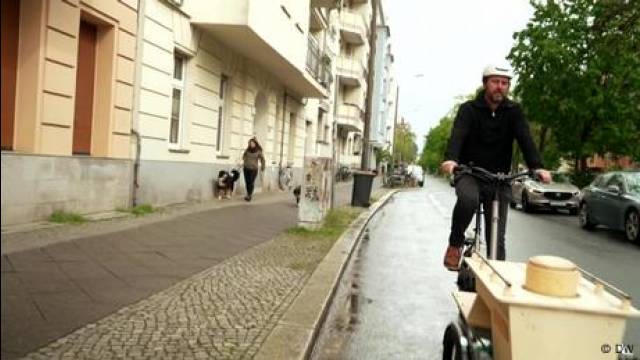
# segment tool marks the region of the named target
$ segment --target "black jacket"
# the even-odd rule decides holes
[[[461,164],[468,164],[472,161],[474,166],[482,167],[492,172],[509,173],[513,149],[513,142],[515,138],[521,149],[528,167],[533,170],[543,167],[537,150],[530,133],[528,125],[518,104],[507,99],[500,104],[493,113],[484,98],[484,90],[474,100],[468,101],[461,105],[454,121],[446,155],[446,160],[453,160]]]

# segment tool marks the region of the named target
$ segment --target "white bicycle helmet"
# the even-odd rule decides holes
[[[487,77],[492,76],[499,76],[506,77],[512,80],[513,76],[513,75],[512,71],[510,67],[505,65],[488,65],[483,71],[483,72],[482,76],[483,80]]]

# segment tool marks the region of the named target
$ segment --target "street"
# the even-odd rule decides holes
[[[370,239],[363,239],[342,279],[313,353],[313,359],[341,358],[350,359],[432,359],[441,358],[443,332],[447,324],[456,318],[457,310],[450,294],[455,288],[456,274],[443,269],[442,262],[455,196],[452,190],[444,180],[428,177],[423,189],[410,190],[398,193],[369,224]],[[507,259],[524,262],[533,255],[548,254],[566,257],[581,267],[630,294],[634,299],[633,304],[638,308],[640,297],[640,279],[637,275],[640,247],[624,241],[623,235],[602,228],[591,233],[580,229],[574,216],[546,213],[526,214],[519,210],[510,210],[507,233]],[[628,323],[624,343],[640,345],[640,320]],[[599,351],[601,344],[594,344],[594,351]]]

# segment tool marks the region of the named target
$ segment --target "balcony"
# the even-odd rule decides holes
[[[363,15],[352,10],[346,9],[342,9],[340,16],[340,30],[342,39],[349,43],[360,45],[365,43],[367,35],[367,25]]]
[[[340,1],[336,0],[311,0],[310,5],[314,8],[338,8],[340,4]]]
[[[340,83],[349,86],[361,86],[365,83],[366,73],[365,67],[363,62],[353,57],[340,55],[338,58],[337,65],[337,72],[339,77]]]
[[[306,33],[292,25],[292,21],[277,1],[235,0],[231,2],[222,0],[191,0],[183,5],[183,10],[190,15],[192,25],[220,40],[226,46],[262,67],[298,96],[315,98],[326,97],[328,93],[306,69],[307,48],[308,42]],[[310,18],[309,7],[306,13],[297,15],[302,28],[306,30]],[[219,12],[215,9],[225,9]]]
[[[330,85],[333,83],[333,75],[331,71],[330,61],[328,57],[324,56],[320,50],[317,42],[314,38],[310,36],[308,42],[308,46],[306,68],[313,78],[321,84],[325,89],[329,90]]]
[[[315,8],[310,10],[309,29],[314,32],[320,31],[324,29],[328,28],[328,21],[324,14],[322,9]]]
[[[336,120],[338,127],[347,132],[362,132],[364,123],[363,122],[364,117],[364,113],[361,109],[356,106],[348,104],[339,104],[336,114]]]

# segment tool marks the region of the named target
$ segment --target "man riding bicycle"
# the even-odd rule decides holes
[[[508,173],[511,165],[513,140],[517,140],[528,167],[545,183],[551,182],[551,174],[542,168],[540,157],[532,138],[520,106],[507,98],[512,74],[509,68],[490,65],[485,68],[482,75],[483,89],[474,100],[463,103],[459,109],[453,125],[446,155],[441,167],[444,173],[453,174],[458,164],[472,164],[494,173]],[[455,185],[457,200],[453,212],[449,245],[445,253],[444,264],[447,269],[457,271],[460,267],[465,231],[481,201],[485,210],[486,235],[487,247],[490,248],[490,221],[492,214],[490,203],[494,195],[491,186],[467,174],[456,177]],[[511,192],[506,185],[500,189],[498,245],[497,250],[497,260],[504,260],[506,256],[505,245],[505,236],[507,213]]]

